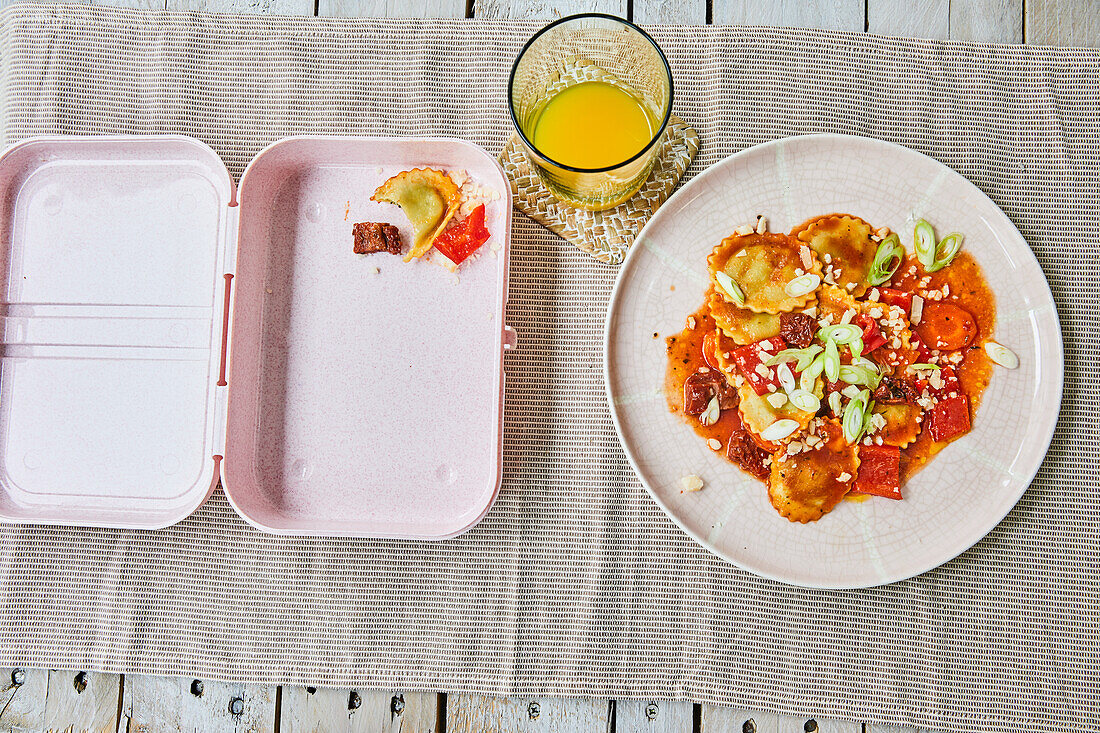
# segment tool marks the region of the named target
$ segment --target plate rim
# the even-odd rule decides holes
[[[1015,508],[1031,484],[1046,458],[1060,419],[1065,386],[1064,343],[1059,312],[1045,272],[1023,234],[1002,208],[974,183],[950,166],[918,150],[878,138],[840,133],[811,133],[773,139],[744,148],[713,163],[677,190],[645,224],[636,236],[620,267],[610,294],[604,320],[602,347],[602,373],[605,395],[618,440],[635,475],[646,491],[667,517],[686,534],[710,553],[745,572],[794,587],[824,590],[852,590],[882,587],[914,578],[942,566],[962,555],[988,536]],[[626,273],[640,250],[644,249],[643,238],[655,222],[661,219],[661,208],[671,212],[669,207],[688,195],[697,181],[704,181],[720,167],[729,165],[734,161],[784,144],[808,141],[857,141],[861,144],[877,145],[927,159],[960,182],[974,194],[989,202],[1025,246],[1031,262],[1038,268],[1058,326],[1051,334],[1053,353],[1059,366],[1056,371],[1058,402],[1043,442],[1042,458],[1021,475],[1020,488],[1005,511],[992,518],[981,534],[954,554],[926,565],[921,563],[920,569],[875,581],[844,583],[818,583],[796,582],[747,564],[724,552],[689,528],[660,498],[643,475],[633,452],[624,437],[622,422],[616,408],[610,377],[611,323],[623,290]]]

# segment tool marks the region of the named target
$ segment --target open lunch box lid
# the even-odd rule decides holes
[[[252,159],[236,191],[224,163],[210,147],[188,136],[38,136],[10,146],[0,157],[4,242],[3,351],[0,355],[0,521],[134,528],[161,528],[188,517],[211,495],[219,480],[238,514],[260,529],[278,534],[439,539],[462,533],[486,514],[499,491],[502,467],[503,349],[515,345],[515,334],[505,323],[512,191],[498,163],[476,144],[441,138],[294,137],[275,142]],[[406,263],[392,254],[353,255],[351,229],[359,220],[393,223],[410,243],[413,229],[398,206],[370,201],[374,189],[389,177],[414,166],[445,169],[483,197],[490,239],[457,273],[424,259]]]

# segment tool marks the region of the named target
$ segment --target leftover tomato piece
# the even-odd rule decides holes
[[[956,394],[956,396],[942,399],[927,413],[926,423],[932,439],[938,442],[947,442],[969,431],[971,426],[968,395],[962,394]]]
[[[750,474],[762,480],[767,480],[770,470],[766,462],[770,459],[770,454],[758,446],[749,433],[742,428],[734,431],[729,437],[727,445],[727,458],[731,461]]]
[[[382,252],[387,252],[393,254],[400,254],[402,249],[400,234],[397,227],[387,223],[367,222],[353,224],[353,253],[358,254],[368,254]]]
[[[964,348],[972,342],[977,335],[978,329],[975,319],[968,311],[954,304],[941,302],[926,302],[922,311],[921,322],[915,326],[915,330],[926,345],[933,349],[943,351],[954,351]]]
[[[780,318],[780,331],[779,335],[788,345],[798,348],[805,348],[809,347],[818,328],[817,320],[809,315],[801,313],[781,313]]]
[[[896,446],[860,446],[859,451],[860,462],[852,493],[876,495],[897,500],[902,499],[900,488],[900,448]]]
[[[910,313],[913,299],[913,294],[907,291],[891,288],[882,288],[878,288],[879,296],[879,302],[883,303],[889,306],[897,306],[902,308],[907,315]]]
[[[769,367],[764,363],[786,347],[786,342],[780,337],[771,337],[736,349],[731,353],[732,359],[757,395],[763,396],[778,389],[779,385],[776,367]]]
[[[475,208],[465,220],[440,233],[433,242],[436,249],[457,265],[461,263],[477,250],[489,238],[490,233],[485,226],[485,205],[481,204]]]
[[[887,340],[882,334],[877,321],[867,314],[860,314],[853,319],[854,323],[863,329],[862,340],[864,345],[861,355],[865,355],[886,344]]]

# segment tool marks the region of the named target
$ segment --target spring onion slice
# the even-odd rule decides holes
[[[869,284],[876,286],[881,285],[889,280],[904,260],[905,254],[905,249],[900,243],[897,233],[890,233],[880,244],[866,279]]]
[[[937,242],[933,228],[926,220],[921,219],[916,222],[914,233],[914,247],[917,259],[927,272],[934,266]]]
[[[722,271],[715,272],[715,277],[721,289],[739,306],[744,306],[745,302],[745,297],[743,292],[728,274]]]
[[[842,398],[840,392],[831,392],[828,399],[828,403],[834,415],[838,417],[842,414]]]
[[[993,362],[1007,369],[1016,369],[1019,365],[1019,358],[1015,353],[1006,347],[994,341],[987,341],[984,346],[985,351]]]
[[[847,344],[862,337],[862,329],[855,325],[851,324],[838,324],[824,327],[818,331],[818,337],[825,342],[834,342],[837,344]]]
[[[863,430],[864,434],[868,432],[870,427],[874,409],[876,404],[874,400],[869,400],[865,408],[864,415]]]
[[[760,433],[760,437],[766,441],[773,441],[780,440],[789,436],[795,432],[800,425],[797,421],[790,419],[781,419],[774,422],[767,427]]]
[[[865,357],[860,356],[858,357],[854,357],[851,361],[851,365],[868,369],[878,374],[879,370],[879,366],[873,361]]]
[[[789,398],[791,403],[801,411],[809,413],[817,413],[821,406],[820,399],[810,391],[799,389],[791,393]]]
[[[853,358],[860,357],[864,350],[864,345],[862,338],[858,338],[848,343],[848,346],[850,353]]]
[[[847,383],[861,386],[873,389],[879,385],[880,377],[877,372],[863,367],[851,365],[841,365],[839,372],[839,380]]]
[[[867,406],[870,394],[868,390],[863,390],[849,402],[844,411],[842,419],[842,430],[845,440],[850,444],[855,444],[863,433],[865,429]]]
[[[719,398],[716,396],[712,397],[704,411],[699,416],[699,420],[702,425],[709,426],[717,423],[721,413]]]
[[[932,266],[926,269],[930,272],[934,272],[944,268],[951,263],[960,250],[963,242],[963,235],[957,232],[952,232],[943,238],[936,247],[935,257]]]
[[[941,367],[937,365],[929,363],[914,363],[909,365],[909,368],[915,371],[937,371],[941,369]]]
[[[789,394],[793,392],[796,388],[795,378],[787,363],[781,363],[776,370],[776,376],[783,390]]]
[[[803,371],[811,364],[813,360],[824,348],[819,345],[815,344],[803,349],[786,349],[779,352],[773,357],[764,363],[768,366],[775,366],[781,363],[786,362],[795,361],[795,370]]]
[[[818,288],[821,284],[821,280],[820,276],[814,273],[806,273],[791,280],[785,285],[784,290],[787,295],[793,297],[800,297],[809,294]]]
[[[831,382],[835,382],[839,379],[840,361],[838,347],[834,341],[827,341],[823,357],[823,370],[827,379]]]

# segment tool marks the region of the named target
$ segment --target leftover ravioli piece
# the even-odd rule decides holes
[[[848,215],[829,215],[809,220],[793,232],[799,241],[806,243],[824,263],[825,282],[833,280],[836,285],[859,297],[870,287],[866,280],[880,244],[872,239],[874,231],[871,225],[860,218]]]
[[[834,420],[822,420],[813,435],[822,441],[815,446],[794,453],[789,445],[784,447],[772,462],[768,485],[768,496],[773,507],[783,516],[792,522],[807,523],[816,520],[834,508],[849,491],[858,473],[859,461],[857,447],[848,445],[844,439],[840,425]]]
[[[743,297],[743,308],[756,313],[776,314],[804,308],[815,300],[813,289],[800,295],[790,295],[786,289],[789,282],[806,273],[797,241],[784,234],[754,232],[746,235],[733,235],[723,240],[708,257],[712,283],[723,298],[735,305],[739,305],[736,298],[722,288],[718,278],[719,272],[729,277],[740,290]],[[812,268],[808,272],[821,277],[821,263],[811,255]]]
[[[728,301],[713,288],[709,288],[707,296],[707,304],[712,318],[721,331],[738,346],[745,345],[778,335],[780,330],[779,315],[768,313],[760,313],[736,306]]]
[[[830,324],[840,324],[849,310],[853,315],[860,313],[860,304],[846,291],[838,287],[823,285],[817,292],[817,317],[820,322],[826,322]]]
[[[414,228],[414,242],[403,259],[407,262],[425,255],[431,248],[435,238],[446,226],[457,211],[461,202],[460,189],[449,176],[438,170],[427,168],[421,168],[402,172],[392,177],[379,186],[371,198],[375,201],[396,204],[400,207]]]

